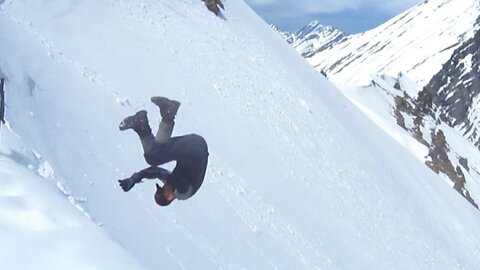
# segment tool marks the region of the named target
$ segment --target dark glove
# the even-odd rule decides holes
[[[118,180],[119,183],[122,189],[126,192],[127,192],[137,183],[141,181],[141,178],[138,173],[134,173],[132,176],[123,180]]]

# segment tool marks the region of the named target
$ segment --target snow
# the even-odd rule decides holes
[[[63,244],[59,239],[71,239],[71,245],[88,245],[76,253],[59,253],[67,261],[84,269],[95,269],[94,263],[102,269],[138,269],[135,259],[145,269],[472,269],[480,263],[480,225],[478,211],[367,118],[331,84],[311,67],[240,0],[226,1],[225,20],[208,12],[201,1],[115,0],[100,1],[88,0],[4,0],[0,8],[0,69],[7,79],[7,118],[13,131],[20,136],[23,150],[37,152],[35,166],[5,157],[9,165],[0,166],[1,175],[11,174],[10,182],[20,185],[25,177],[37,183],[24,186],[49,190],[61,188],[56,197],[48,191],[36,193],[38,200],[58,200],[45,215],[60,209],[58,220],[78,218],[73,228],[61,222],[57,231],[45,237],[49,242]],[[182,101],[175,129],[176,135],[194,132],[203,135],[209,143],[210,160],[205,182],[194,198],[161,209],[153,201],[154,181],[147,181],[125,194],[115,181],[146,166],[138,139],[134,133],[117,131],[120,120],[140,109],[147,109],[153,129],[159,121],[158,109],[148,99],[155,95],[163,95]],[[33,242],[32,253],[50,254],[31,233],[23,238]],[[0,242],[0,249],[24,255],[24,249],[9,242]],[[1,205],[0,226],[8,226],[6,211],[17,208]],[[13,263],[19,256],[8,257],[8,269],[30,269]],[[53,269],[38,256],[31,259],[42,269]],[[51,226],[49,222],[39,219],[37,227]],[[26,212],[37,209],[33,203],[23,208]],[[12,143],[2,141],[6,148],[13,148]],[[7,231],[8,236],[18,231]]]
[[[3,127],[0,149],[0,211],[0,236],[2,240],[0,247],[0,269],[7,269],[140,269],[144,269],[133,256],[111,238],[96,224],[77,211],[54,186],[49,184],[49,179],[44,178],[33,170],[27,168],[28,165],[38,167],[43,166],[38,163],[34,152],[26,151],[19,142],[15,135]],[[5,145],[15,145],[15,148],[6,148]]]
[[[444,132],[445,136],[450,146],[450,148],[455,150],[455,155],[465,158],[468,157],[468,161],[469,173],[465,175],[466,178],[467,190],[469,190],[473,198],[480,198],[480,158],[478,154],[478,149],[471,144],[465,142],[465,138],[461,136],[461,131],[451,128],[444,124],[440,127]],[[455,165],[463,167],[460,163]],[[454,159],[450,159],[453,161]]]
[[[422,89],[418,84],[407,76],[406,76],[401,73],[400,73],[398,77],[399,85],[400,83],[400,88],[408,94],[408,96],[414,99],[417,98],[418,94]]]
[[[325,26],[321,25],[318,21],[313,21],[306,26],[291,35],[293,38],[292,45],[300,54],[305,53],[314,53],[321,48],[326,46],[342,38],[344,34],[337,29],[330,26]]]
[[[397,124],[393,111],[396,106],[392,96],[402,96],[404,92],[410,96],[417,96],[420,90],[418,85],[413,81],[403,74],[399,74],[398,79],[401,90],[395,89],[396,79],[386,75],[380,76],[376,76],[371,85],[367,87],[355,87],[339,84],[337,86],[347,98],[377,125],[416,157],[423,164],[427,161],[431,161],[428,148],[419,142],[412,135]],[[471,196],[476,202],[480,197],[480,184],[479,180],[480,170],[480,161],[478,158],[478,149],[467,139],[459,134],[464,134],[465,126],[460,126],[455,128],[447,126],[446,124],[437,124],[435,120],[430,117],[422,118],[423,124],[419,127],[424,140],[431,145],[431,136],[432,130],[442,130],[446,136],[446,141],[448,149],[447,154],[455,169],[458,166],[465,168],[463,172],[466,181],[465,185]],[[403,112],[399,112],[403,117],[405,127],[410,130],[415,126],[413,117]],[[442,179],[450,186],[454,184],[450,178],[445,174],[441,174]],[[460,164],[460,158],[468,159],[468,169]],[[473,108],[469,113],[476,114]]]
[[[367,85],[374,74],[385,74],[391,76],[395,76],[401,72],[406,74],[422,87],[426,85],[433,76],[440,70],[442,66],[450,57],[452,53],[462,42],[472,37],[475,29],[474,25],[478,16],[479,3],[475,0],[430,0],[419,4],[396,16],[380,26],[367,32],[349,36],[347,40],[343,43],[318,53],[307,60],[319,70],[325,70],[333,82],[361,86]]]
[[[383,130],[393,138],[401,145],[415,156],[419,161],[424,162],[425,158],[428,154],[428,148],[417,141],[407,132],[406,132],[392,120],[391,113],[394,102],[392,97],[387,95],[386,92],[382,93],[378,88],[373,86],[360,88],[337,84],[342,93],[370,119]],[[387,82],[382,79],[378,78],[374,81],[379,85],[383,85],[383,87],[388,87],[386,91],[394,91],[393,87],[389,86]],[[410,117],[405,118],[407,127],[408,127]],[[389,76],[384,79],[388,80]]]

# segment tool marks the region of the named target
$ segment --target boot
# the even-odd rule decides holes
[[[127,117],[120,123],[119,128],[122,131],[129,129],[132,129],[141,137],[151,134],[151,128],[150,128],[148,123],[147,112],[143,110],[138,112],[134,115]]]
[[[157,96],[151,98],[151,101],[160,108],[160,113],[163,121],[169,122],[173,122],[176,114],[181,103],[175,100],[171,100],[167,98],[163,97],[159,97]]]

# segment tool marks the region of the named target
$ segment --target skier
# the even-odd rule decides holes
[[[123,180],[119,180],[120,185],[125,192],[129,191],[135,184],[140,182],[144,178],[152,179],[157,178],[164,182],[163,188],[156,184],[157,189],[154,198],[157,204],[161,206],[168,206],[174,199],[185,200],[193,196],[198,190],[202,184],[204,179],[209,154],[207,144],[203,137],[195,134],[191,134],[177,137],[171,137],[175,123],[174,120],[180,104],[180,102],[163,97],[152,97],[151,101],[160,108],[160,113],[162,118],[155,138],[148,123],[147,113],[143,110],[138,112],[134,115],[126,118],[120,123],[119,128],[122,131],[129,129],[133,129],[139,136],[144,152],[144,157],[146,161],[151,167],[135,173],[129,178]],[[171,172],[157,166],[171,161],[176,161],[175,169]]]
[[[0,122],[4,124],[5,124],[4,113],[5,115],[5,103],[4,82],[4,78],[1,78],[0,81]]]
[[[208,9],[209,10],[217,15],[221,12],[220,11],[219,7],[223,10],[224,10],[224,6],[221,0],[202,0],[205,4]]]

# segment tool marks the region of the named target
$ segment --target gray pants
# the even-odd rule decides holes
[[[159,127],[156,136],[154,137],[152,133],[142,136],[140,138],[144,153],[148,153],[156,144],[164,144],[170,139],[173,132],[174,124],[174,122],[169,122],[162,120],[159,125]]]

